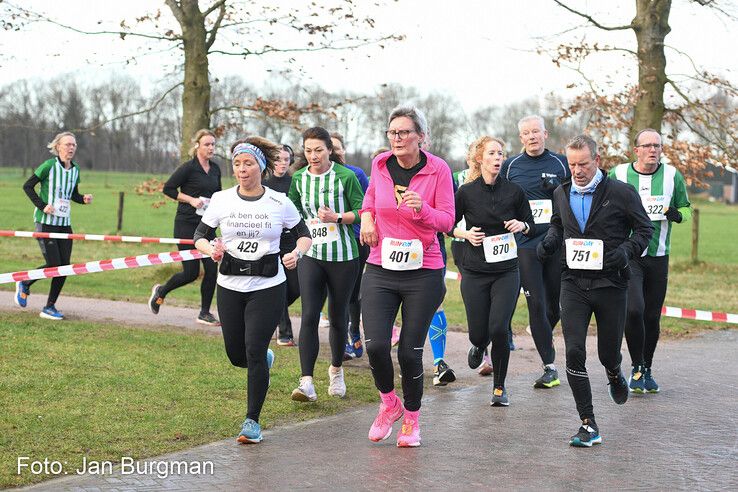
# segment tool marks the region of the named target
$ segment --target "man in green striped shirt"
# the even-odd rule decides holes
[[[610,177],[631,184],[641,196],[643,205],[655,229],[649,244],[642,256],[629,262],[632,270],[628,286],[628,304],[625,334],[633,366],[629,386],[631,393],[658,393],[659,387],[651,373],[653,357],[659,337],[661,311],[667,288],[671,230],[673,223],[682,224],[691,217],[691,207],[687,194],[685,181],[681,173],[673,166],[661,162],[662,143],[660,133],[650,128],[639,131],[634,140],[634,151],[637,157],[635,162],[618,165],[610,171]]]

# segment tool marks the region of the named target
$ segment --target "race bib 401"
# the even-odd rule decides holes
[[[422,242],[418,239],[409,240],[390,238],[384,238],[382,241],[382,267],[389,270],[399,271],[416,270],[421,268],[423,263],[423,249]]]

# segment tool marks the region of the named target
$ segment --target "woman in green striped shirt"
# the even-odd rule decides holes
[[[353,171],[337,163],[329,132],[320,126],[306,130],[303,134],[303,143],[306,165],[294,173],[288,195],[309,227],[313,243],[312,247],[298,263],[298,273],[302,303],[302,312],[299,345],[302,375],[298,387],[292,393],[292,399],[298,401],[315,401],[317,397],[313,382],[313,372],[319,349],[318,325],[326,286],[329,294],[328,312],[330,323],[329,341],[331,348],[331,365],[329,369],[329,396],[344,397],[346,389],[342,366],[345,342],[347,335],[348,307],[355,280],[358,273],[358,249],[351,225],[359,220],[358,215],[363,199],[362,189]]]
[[[79,179],[79,167],[72,160],[76,152],[77,145],[75,135],[70,132],[61,132],[48,145],[51,154],[55,156],[41,164],[24,184],[23,189],[35,207],[34,218],[36,232],[66,233],[71,234],[71,202],[90,204],[93,198],[91,194],[81,195],[78,190]],[[70,264],[72,239],[37,239],[46,262],[40,268],[53,267]],[[56,309],[55,304],[66,280],[65,276],[52,278],[46,305],[39,314],[43,319],[62,320],[64,315]],[[17,282],[15,301],[18,306],[25,308],[31,287],[35,280]],[[35,192],[35,185],[40,184],[40,193]]]

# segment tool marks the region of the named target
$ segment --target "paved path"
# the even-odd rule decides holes
[[[507,380],[512,405],[508,408],[492,408],[488,404],[491,381],[476,376],[459,361],[467,346],[463,334],[452,334],[453,360],[464,384],[427,390],[421,415],[423,445],[417,449],[399,449],[394,446],[395,435],[379,445],[365,439],[376,410],[376,404],[332,417],[266,431],[263,444],[243,447],[228,439],[155,459],[159,462],[212,461],[213,475],[121,474],[119,469],[109,476],[73,476],[50,481],[30,488],[45,490],[154,490],[171,489],[206,490],[311,488],[316,489],[509,489],[582,490],[623,488],[627,489],[738,490],[738,364],[738,331],[718,331],[689,340],[663,342],[657,355],[658,369],[656,376],[663,389],[661,394],[632,397],[625,406],[617,406],[608,400],[604,373],[591,349],[589,365],[593,386],[595,408],[604,443],[591,449],[571,449],[566,441],[578,426],[573,400],[566,382],[554,390],[534,390],[530,382],[539,374],[531,348],[516,351],[511,362],[512,376]],[[185,310],[176,326],[190,324],[192,310]],[[516,339],[519,345],[529,345],[529,337],[521,336]],[[0,293],[0,305],[7,305],[6,293]],[[90,316],[90,311],[80,307],[80,315]],[[175,308],[167,308],[176,319]]]

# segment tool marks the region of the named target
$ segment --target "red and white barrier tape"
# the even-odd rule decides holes
[[[195,243],[192,239],[163,238],[132,236],[100,235],[94,234],[79,234],[57,233],[37,232],[4,230],[0,230],[0,237],[14,237],[37,238],[63,239],[80,240],[109,241],[120,242],[176,244],[191,245]]]
[[[65,276],[80,275],[105,271],[126,269],[202,259],[207,256],[196,250],[179,251],[150,254],[104,260],[62,266],[0,274],[0,284],[33,279],[41,279]]]
[[[708,321],[734,323],[738,324],[738,314],[734,314],[721,312],[716,312],[696,310],[686,309],[668,306],[662,306],[662,315],[670,317]]]
[[[685,319],[730,323],[738,324],[738,314],[734,314],[721,312],[716,312],[686,309],[668,306],[663,306],[661,312],[663,316]],[[447,270],[445,276],[446,279],[453,280],[460,280],[461,276],[459,273]]]

